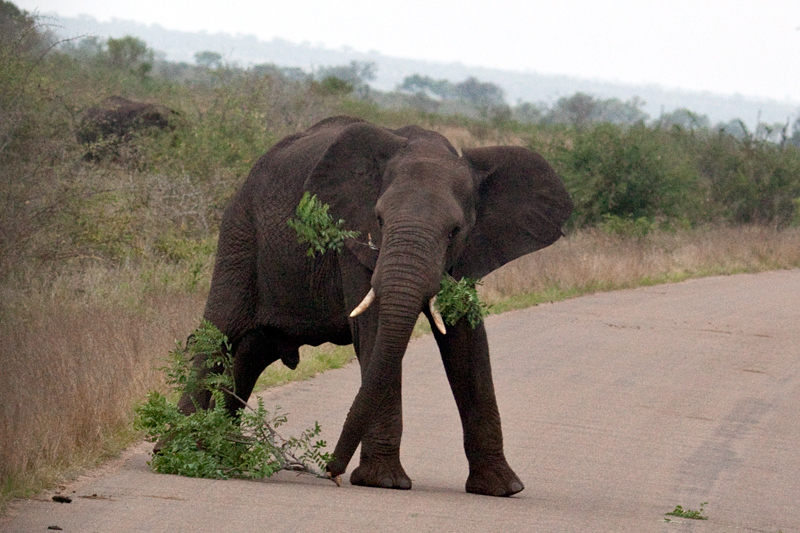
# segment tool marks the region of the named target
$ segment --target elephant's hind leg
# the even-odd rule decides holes
[[[234,348],[233,373],[235,392],[237,398],[228,398],[228,410],[233,414],[244,406],[240,400],[247,401],[261,373],[272,363],[280,359],[291,369],[295,369],[300,358],[297,344],[290,341],[277,332],[264,328],[258,328],[248,331]]]

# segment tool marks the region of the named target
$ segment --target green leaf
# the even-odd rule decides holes
[[[436,306],[446,324],[452,326],[456,324],[460,319],[465,317],[473,329],[482,322],[484,317],[488,315],[489,307],[481,301],[477,292],[477,286],[481,284],[480,280],[464,278],[457,282],[450,274],[445,274],[442,279],[440,291],[437,296]]]
[[[345,220],[334,221],[328,211],[330,206],[323,203],[315,196],[306,191],[296,209],[296,218],[288,219],[287,224],[298,234],[298,242],[311,245],[306,254],[310,257],[315,257],[317,253],[323,254],[329,250],[340,252],[346,239],[356,238],[360,232],[342,229]]]

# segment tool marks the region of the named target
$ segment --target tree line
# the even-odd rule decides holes
[[[800,145],[800,117],[783,123],[770,124],[758,122],[755,131],[750,131],[743,120],[737,119],[713,125],[707,116],[682,108],[666,111],[654,118],[643,111],[645,102],[637,97],[624,101],[617,98],[605,99],[581,92],[560,98],[553,103],[520,101],[511,106],[506,102],[504,90],[496,84],[471,77],[459,82],[415,74],[407,75],[393,92],[385,93],[372,89],[369,84],[376,76],[376,63],[354,61],[346,65],[320,66],[310,73],[296,67],[281,67],[271,64],[254,65],[246,69],[233,64],[227,64],[220,53],[208,50],[195,52],[195,65],[165,61],[143,41],[132,35],[117,39],[111,38],[104,40],[94,37],[63,43],[61,49],[79,58],[98,60],[130,69],[145,77],[156,65],[159,75],[178,78],[197,77],[209,72],[234,74],[249,71],[309,84],[314,83],[331,92],[368,98],[387,108],[402,106],[430,113],[460,115],[500,122],[512,120],[528,124],[567,124],[578,128],[597,123],[628,125],[643,123],[666,128],[675,126],[692,130],[714,128],[739,138],[756,137],[775,142]]]

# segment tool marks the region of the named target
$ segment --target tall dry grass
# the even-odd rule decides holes
[[[0,323],[0,332],[3,369],[0,375],[0,486],[5,496],[18,495],[47,485],[71,470],[93,464],[103,457],[118,450],[131,438],[132,405],[163,380],[157,369],[176,340],[184,338],[195,327],[202,312],[203,298],[196,295],[176,294],[150,301],[146,309],[130,310],[117,306],[108,307],[98,303],[52,299],[47,296],[19,301],[11,313],[7,307]]]
[[[674,232],[657,232],[638,237],[610,234],[597,229],[579,231],[536,253],[525,256],[504,266],[486,277],[480,291],[483,299],[499,311],[589,292],[627,288],[642,285],[682,280],[686,278],[800,267],[800,227],[778,231],[761,226],[743,226],[734,228],[716,227]]]

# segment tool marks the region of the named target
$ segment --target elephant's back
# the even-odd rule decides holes
[[[278,186],[289,186],[294,189],[301,190],[303,183],[330,146],[334,143],[344,129],[354,123],[364,121],[353,117],[339,116],[326,119],[316,124],[304,132],[288,136],[277,143],[263,156],[255,163],[244,186],[248,186],[250,181],[267,184],[271,187]]]
[[[232,271],[245,262],[254,263],[253,280],[249,290],[251,295],[257,295],[257,302],[251,300],[247,306],[254,311],[247,313],[258,322],[297,334],[319,328],[319,324],[341,314],[346,327],[346,313],[341,308],[341,297],[320,292],[314,281],[321,277],[338,277],[338,264],[326,257],[309,258],[307,254],[308,244],[298,243],[297,234],[286,222],[295,216],[295,210],[304,192],[305,180],[344,128],[361,120],[348,117],[334,117],[316,125],[305,132],[285,138],[277,144],[254,165],[246,181],[234,197],[225,213],[220,236],[221,242],[226,236],[221,233],[227,228],[236,236],[236,243],[226,246],[220,245],[220,253],[225,247],[232,256],[240,255],[244,248],[249,249],[248,257],[230,261]],[[308,324],[300,324],[296,319],[290,324],[284,324],[286,317],[304,316]],[[330,332],[318,332],[329,337]]]

